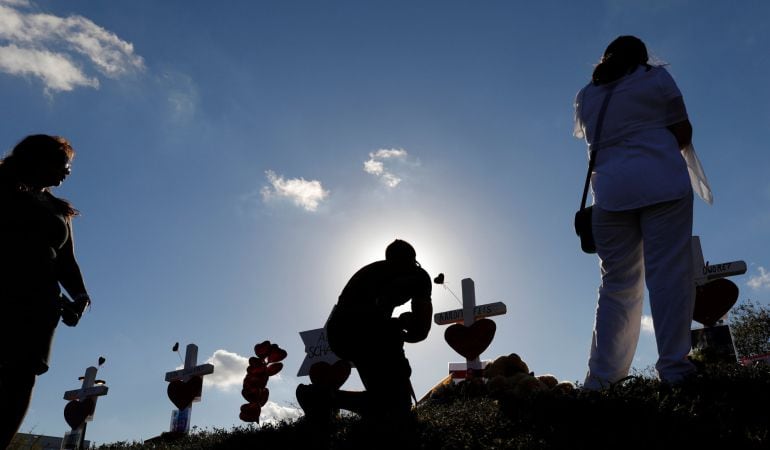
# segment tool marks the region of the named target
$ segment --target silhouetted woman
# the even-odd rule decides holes
[[[656,367],[661,380],[675,383],[695,370],[687,358],[691,346],[690,331],[695,293],[692,269],[691,242],[693,211],[693,193],[686,163],[680,151],[690,144],[692,131],[681,92],[665,68],[650,65],[645,44],[634,36],[620,36],[610,44],[593,72],[592,81],[577,94],[575,135],[586,140],[590,147],[600,144],[591,181],[594,197],[593,230],[601,271],[601,283],[585,388],[600,389],[628,375],[639,338],[645,282],[648,290],[658,352]],[[600,143],[594,142],[599,112],[606,95],[613,89],[602,125]]]
[[[75,326],[90,301],[74,254],[71,219],[79,213],[66,201],[51,194],[50,188],[61,184],[70,173],[70,164],[75,153],[68,141],[60,137],[44,135],[34,135],[24,138],[0,163],[0,305],[2,309],[0,328],[0,407],[2,411],[2,422],[0,426],[0,448],[5,449],[21,424],[29,404],[36,376],[47,371],[50,351],[55,329],[60,318],[69,326]],[[60,285],[69,293],[73,302],[62,296]]]

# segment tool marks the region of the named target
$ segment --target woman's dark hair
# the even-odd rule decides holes
[[[0,190],[7,191],[32,191],[33,184],[41,165],[50,164],[65,164],[74,157],[75,152],[70,143],[64,137],[39,134],[28,136],[18,143],[9,154],[0,160]],[[56,210],[68,218],[80,214],[68,201],[55,197],[45,188]]]
[[[634,36],[620,36],[611,42],[606,49],[599,63],[595,68],[592,75],[592,81],[594,85],[602,85],[616,80],[624,76],[632,71],[640,65],[645,65],[649,71],[650,66],[647,62],[649,58],[645,44],[638,38]]]

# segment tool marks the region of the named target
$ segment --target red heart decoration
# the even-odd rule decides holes
[[[274,343],[271,348],[267,357],[267,361],[271,363],[277,362],[281,361],[287,357],[287,352],[276,345]]]
[[[262,358],[254,357],[250,357],[248,361],[249,361],[249,367],[251,367],[264,366],[265,364],[264,360]]]
[[[255,353],[259,358],[263,358],[267,356],[270,352],[272,346],[271,342],[266,340],[259,344],[255,345],[254,349]]]
[[[276,363],[271,363],[271,364],[267,366],[267,368],[266,372],[268,376],[272,376],[275,375],[281,371],[283,367],[283,363],[278,362]]]
[[[496,325],[491,319],[481,319],[467,327],[462,324],[454,324],[447,328],[444,335],[447,343],[457,352],[468,360],[474,360],[490,345],[495,334],[496,329]]]
[[[244,379],[243,386],[249,388],[254,387],[261,388],[266,386],[268,380],[268,376],[265,372],[260,374],[248,374]]]
[[[265,387],[261,391],[257,399],[256,403],[260,405],[260,407],[265,405],[269,397],[269,389]]]
[[[73,430],[82,425],[88,417],[92,415],[95,409],[95,403],[92,398],[87,398],[81,401],[73,400],[67,403],[64,410],[65,421],[70,425]]]
[[[249,403],[241,406],[240,411],[239,417],[242,421],[249,422],[259,422],[259,417],[261,413],[261,406],[256,403]]]
[[[723,278],[711,281],[696,288],[696,294],[695,305],[693,315],[694,320],[706,326],[714,326],[718,320],[724,316],[737,301],[739,293],[739,288],[731,281]]]
[[[247,374],[250,375],[258,375],[265,374],[267,370],[267,366],[263,364],[261,365],[253,366],[249,366],[247,369]]]
[[[194,399],[200,397],[202,390],[202,377],[197,376],[191,378],[186,382],[179,380],[170,381],[167,391],[168,397],[179,410],[182,410],[190,406]]]
[[[338,360],[333,365],[323,361],[314,363],[309,370],[309,377],[312,384],[332,389],[337,390],[343,385],[348,378],[351,372],[351,366],[349,362],[342,360]]]
[[[251,403],[260,404],[258,405],[262,406],[266,403],[269,396],[269,390],[265,387],[245,387],[242,391],[242,397]]]

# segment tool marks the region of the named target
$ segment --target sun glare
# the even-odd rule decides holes
[[[417,260],[433,279],[440,273],[444,273],[452,290],[459,296],[460,282],[464,251],[464,247],[457,236],[452,234],[446,226],[434,223],[421,216],[420,220],[397,220],[392,218],[387,222],[379,218],[360,223],[354,228],[348,231],[341,240],[338,266],[348,270],[347,277],[366,264],[385,258],[385,248],[395,239],[405,240],[414,246],[417,256]],[[433,284],[433,298],[434,308],[443,309],[460,307],[458,302],[450,292],[441,286]],[[396,314],[404,308],[397,309]]]

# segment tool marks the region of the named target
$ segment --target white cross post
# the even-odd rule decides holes
[[[101,382],[96,386],[96,376],[98,369],[92,366],[87,368],[83,378],[82,388],[65,392],[63,398],[68,401],[90,399],[93,401],[95,411],[96,402],[99,396],[107,395],[108,391],[108,387]],[[85,438],[86,422],[93,421],[93,411],[78,428],[66,433],[63,442],[62,448],[71,449],[81,449]]]
[[[461,309],[442,312],[434,315],[434,322],[438,325],[442,325],[462,322],[464,326],[471,326],[476,320],[481,318],[506,314],[507,310],[506,305],[501,302],[486,304],[477,306],[475,296],[475,284],[471,278],[466,278],[461,281],[463,302],[463,308]],[[470,370],[479,370],[483,368],[480,360],[477,356],[474,360],[466,360],[464,367],[467,378]],[[459,364],[451,363],[449,365],[450,373],[454,371],[462,371]]]
[[[183,382],[188,382],[193,376],[204,376],[214,372],[214,366],[210,364],[197,365],[198,346],[194,344],[188,344],[186,348],[185,359],[185,364],[183,369],[173,371],[165,373],[165,381],[170,382],[179,380]],[[176,410],[172,412],[172,417],[170,431],[186,433],[189,432],[192,404],[183,410]],[[201,397],[196,397],[193,401],[199,401]]]

